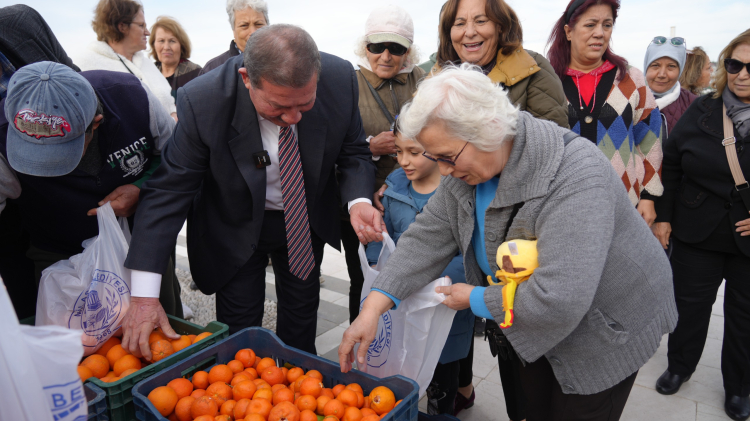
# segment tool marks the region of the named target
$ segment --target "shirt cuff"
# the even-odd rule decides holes
[[[157,273],[135,270],[131,270],[131,297],[159,298],[162,275]]]
[[[348,211],[350,211],[351,207],[356,204],[362,202],[367,203],[370,205],[372,205],[372,201],[369,199],[363,198],[359,198],[348,202]]]
[[[484,294],[487,287],[475,287],[472,291],[470,295],[470,306],[472,311],[476,316],[491,320],[495,320],[487,307],[484,298]]]
[[[382,290],[378,289],[373,289],[370,291],[377,291],[385,295],[389,298],[394,302],[394,306],[390,309],[395,311],[400,304],[401,300]]]
[[[378,161],[380,158],[380,156],[379,156],[371,155],[372,161]],[[368,144],[369,144],[371,140],[374,136],[369,136],[365,139]]]

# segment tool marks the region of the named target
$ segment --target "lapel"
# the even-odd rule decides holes
[[[303,174],[305,182],[306,196],[309,200],[316,197],[318,185],[320,180],[323,161],[327,146],[326,139],[326,120],[320,111],[320,103],[318,99],[312,109],[304,113],[300,121],[297,126],[300,157],[302,162]]]
[[[229,148],[242,176],[250,189],[253,202],[254,216],[260,212],[260,217],[265,207],[266,175],[265,168],[260,169],[256,168],[253,158],[253,153],[263,151],[263,146],[256,111],[249,96],[249,92],[240,79],[237,84],[235,111],[231,125],[237,135],[228,141]]]

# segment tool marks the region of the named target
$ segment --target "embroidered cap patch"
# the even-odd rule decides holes
[[[62,116],[54,116],[43,114],[38,114],[34,111],[29,109],[22,109],[15,115],[14,123],[17,129],[21,132],[39,139],[43,137],[51,137],[64,136],[71,131],[71,126]]]

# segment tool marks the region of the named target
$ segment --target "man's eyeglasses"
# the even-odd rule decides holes
[[[467,141],[465,144],[456,156],[452,159],[440,158],[436,158],[429,155],[428,155],[425,150],[422,155],[426,158],[434,162],[442,162],[452,166],[455,166],[457,160],[469,142]]]
[[[658,45],[662,45],[669,41],[671,45],[676,46],[680,46],[686,43],[683,37],[677,37],[669,38],[662,36],[656,36],[652,41],[652,43]]]
[[[385,43],[375,43],[367,44],[366,48],[370,53],[375,54],[381,54],[387,49],[391,55],[397,56],[401,56],[405,54],[409,49],[400,44],[387,42]]]
[[[724,60],[725,68],[728,73],[733,74],[739,74],[744,66],[747,70],[747,72],[750,73],[750,63],[745,63],[741,61],[732,58],[728,58]]]

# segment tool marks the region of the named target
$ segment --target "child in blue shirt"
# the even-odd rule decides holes
[[[385,209],[384,220],[387,230],[396,244],[401,236],[421,211],[440,184],[440,174],[437,163],[423,156],[424,149],[416,141],[404,138],[396,132],[396,142],[397,159],[401,168],[394,170],[386,179],[387,189],[381,202]],[[458,387],[459,360],[467,356],[473,336],[474,315],[470,308],[457,312],[437,366],[430,386],[427,390],[428,400],[428,413],[433,414],[443,413],[453,415],[454,411],[454,403]],[[441,275],[450,277],[453,283],[466,283],[462,256],[458,254],[451,261]],[[368,262],[372,265],[376,264],[383,244],[378,242],[369,244],[366,251]]]

